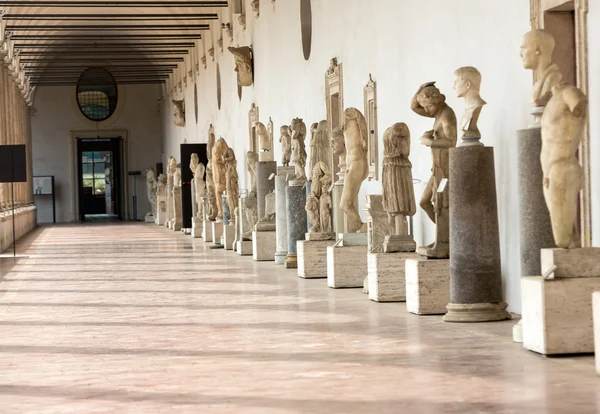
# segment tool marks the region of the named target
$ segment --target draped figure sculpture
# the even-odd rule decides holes
[[[449,258],[449,198],[447,185],[442,192],[438,191],[442,180],[449,178],[449,148],[456,147],[457,133],[457,120],[454,112],[445,102],[445,97],[435,85],[435,81],[422,84],[413,97],[411,103],[411,109],[419,115],[435,119],[433,129],[425,132],[420,140],[422,144],[431,148],[432,154],[432,174],[425,189],[420,201],[420,206],[436,225],[436,241],[429,245],[420,247],[416,250],[420,255],[432,258]]]
[[[237,172],[237,161],[234,152],[232,148],[228,148],[223,158],[226,166],[226,182],[227,202],[232,213],[237,208],[239,203],[239,176]]]
[[[215,144],[213,148],[212,155],[213,177],[215,188],[215,193],[217,208],[217,213],[216,218],[218,221],[223,220],[223,205],[222,196],[226,189],[226,166],[224,160],[224,156],[228,148],[226,141],[221,137]]]
[[[215,191],[215,186],[213,176],[213,171],[212,154],[216,139],[215,137],[213,124],[211,124],[209,128],[209,132],[207,144],[207,148],[206,153],[208,161],[206,168],[206,182],[207,186],[208,206],[208,221],[214,221],[218,213],[218,209],[216,196]]]
[[[331,206],[331,198],[329,193],[329,189],[331,185],[332,179],[329,168],[325,162],[321,161],[312,169],[311,180],[312,184],[310,194],[308,195],[305,207],[311,226],[309,233],[330,233],[333,238],[330,210]]]
[[[295,167],[296,181],[306,181],[306,163],[307,155],[305,147],[306,126],[302,119],[296,117],[292,122],[290,127],[292,142],[292,159]]]
[[[554,239],[557,246],[561,248],[574,248],[581,247],[581,241],[578,226],[578,201],[583,182],[583,172],[579,162],[577,154],[583,135],[586,124],[587,116],[588,100],[584,93],[574,86],[563,83],[559,83],[552,88],[552,96],[545,109],[541,121],[541,130],[542,140],[541,161],[543,176],[543,190],[546,203],[549,211]]]
[[[416,247],[414,240],[410,235],[406,216],[413,216],[416,212],[416,207],[412,175],[412,165],[408,157],[410,153],[410,132],[408,126],[404,123],[396,123],[385,131],[383,138],[384,146],[384,153],[382,177],[383,193],[382,202],[384,210],[387,214],[390,225],[394,228],[393,236],[385,236],[384,246],[384,252],[414,251]]]
[[[262,123],[257,121],[255,124],[256,133],[259,139],[259,146],[260,150],[259,159],[262,161],[269,161],[273,160],[272,144],[269,132],[266,126]]]
[[[198,164],[194,172],[194,183],[196,202],[198,207],[197,212],[197,218],[204,218],[203,208],[206,196],[206,183],[204,179],[206,168],[202,163],[198,163]]]
[[[344,135],[344,142],[346,151],[345,170],[345,182],[339,206],[346,218],[346,231],[350,233],[360,232],[363,224],[358,211],[358,196],[362,182],[368,177],[368,162],[367,158],[368,142],[368,136],[366,120],[361,112],[355,108],[347,108],[344,112],[344,118],[342,128]]]
[[[313,123],[311,126],[310,155],[310,164],[309,171],[312,175],[312,172],[319,162],[324,162],[330,170],[331,147],[328,139],[327,126],[327,121],[324,120],[318,123]]]
[[[147,197],[149,202],[151,206],[151,213],[152,215],[156,213],[157,201],[157,186],[158,186],[156,174],[155,169],[151,167],[146,169],[146,183]]]
[[[244,198],[243,213],[249,228],[244,227],[244,232],[242,235],[242,240],[252,240],[252,231],[258,221],[257,189],[256,184],[256,164],[259,158],[257,152],[249,151],[246,155],[246,168],[250,176],[250,189],[246,198]]]
[[[292,149],[291,144],[291,138],[289,128],[287,125],[282,125],[280,128],[280,134],[281,134],[279,142],[281,143],[282,147],[282,162],[281,160],[283,166],[289,166],[291,159],[291,153]]]

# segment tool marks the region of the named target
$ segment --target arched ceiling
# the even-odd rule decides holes
[[[209,24],[218,18],[218,11],[229,5],[226,0],[187,1],[159,0],[9,0],[0,2],[2,29],[14,46],[14,54],[19,56],[21,68],[30,79],[30,86],[75,85],[80,74],[89,66],[106,66],[113,74],[119,83],[163,83],[168,76],[195,46],[203,31],[209,30]]]

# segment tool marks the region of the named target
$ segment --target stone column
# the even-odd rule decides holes
[[[503,299],[497,205],[495,179],[494,154],[492,147],[472,146],[450,149],[449,157],[450,229],[450,302],[447,307],[448,311],[443,320],[450,322],[478,322],[503,320],[511,318],[506,309],[507,305]]]
[[[7,144],[8,106],[8,90],[6,86],[6,81],[5,76],[6,72],[6,68],[2,62],[0,62],[0,145],[4,145]],[[7,191],[7,183],[0,183],[0,210],[7,208],[9,195]]]
[[[277,173],[277,163],[274,161],[258,161],[256,167],[257,203],[258,218],[259,220],[263,218],[265,214],[265,196],[270,192],[275,190],[275,179],[268,179],[271,175],[275,176]]]
[[[297,241],[304,240],[307,227],[307,214],[305,210],[306,200],[306,193],[304,187],[304,182],[291,181],[286,190],[287,228],[288,246],[287,245],[288,256],[285,262],[285,267],[289,269],[295,269],[298,267],[297,256]]]
[[[287,258],[288,254],[287,212],[286,197],[286,191],[289,181],[295,179],[295,167],[291,166],[286,167],[277,167],[278,174],[275,178],[276,210],[276,243],[275,264],[283,264]]]

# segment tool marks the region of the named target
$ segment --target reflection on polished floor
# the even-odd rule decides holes
[[[328,290],[325,280],[301,280],[293,271],[220,250],[210,250],[203,241],[148,224],[94,224],[39,228],[19,243],[20,252],[31,256],[14,262],[3,258],[0,303],[0,413],[318,413],[599,413],[600,379],[595,374],[593,357],[543,358],[511,342],[512,321],[484,324],[448,324],[439,317],[420,317],[406,313],[404,304],[379,304],[370,302],[360,289]]]

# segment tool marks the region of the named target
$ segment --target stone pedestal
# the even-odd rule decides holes
[[[182,202],[181,187],[173,187],[173,220],[171,229],[174,231],[181,231],[182,227]]]
[[[364,280],[368,273],[367,266],[367,252],[368,246],[348,246],[344,247],[336,246],[327,246],[327,283],[330,288],[362,288]]]
[[[202,237],[203,229],[203,220],[197,217],[193,217],[195,218],[192,218],[192,233],[191,233],[193,238],[200,238]]]
[[[203,227],[202,232],[202,239],[206,242],[212,242],[213,238],[213,230],[212,232],[213,226],[213,222],[206,220],[205,219],[202,223]]]
[[[341,170],[337,173],[339,178],[334,184],[332,192],[332,211],[333,229],[335,233],[342,233],[345,231],[344,224],[344,220],[345,216],[339,207],[343,191],[344,183],[345,171]]]
[[[221,237],[223,233],[223,222],[211,222],[212,224],[212,238],[210,241],[214,244],[220,244],[221,240]]]
[[[297,245],[298,277],[309,279],[323,278],[327,278],[327,247],[332,246],[337,242],[333,237],[328,240],[324,240],[312,241],[314,240],[298,241]],[[309,232],[306,237],[310,237]]]
[[[446,307],[449,302],[450,294],[450,261],[447,259],[409,259],[405,261],[406,295],[406,308],[408,312],[421,315],[434,315],[446,313]]]
[[[600,292],[594,292],[592,295],[593,321],[594,338],[595,356],[596,373],[600,376]]]
[[[253,231],[252,236],[252,253],[254,261],[273,261],[276,248],[276,236],[275,231]]]
[[[548,277],[555,277],[547,281],[541,276],[529,276],[521,278],[523,345],[526,349],[546,355],[594,353],[594,332],[593,325],[592,292],[600,290],[600,261],[596,259],[600,253],[600,248],[569,249],[542,249],[542,264],[552,262],[556,268],[553,273],[548,272]]]
[[[225,192],[222,196],[222,201],[223,217],[223,221],[224,225],[229,225],[231,217],[231,213],[227,202],[227,196]]]
[[[265,196],[270,192],[275,190],[275,182],[274,177],[277,173],[277,165],[275,161],[260,161],[256,163],[256,173],[257,197],[257,204],[258,218],[259,220],[263,218],[265,214]],[[272,179],[269,178],[273,175]]]
[[[492,147],[476,146],[464,146],[450,149],[449,156],[450,164],[449,168],[450,224],[450,300],[444,320],[448,322],[480,322],[510,319],[510,314],[505,310],[507,305],[503,300],[499,236],[495,177],[494,152]]]
[[[405,265],[406,259],[419,259],[419,255],[414,253],[369,253],[367,257],[368,277],[368,289],[369,299],[378,302],[401,302],[406,301]]]
[[[162,222],[164,226],[169,228],[171,222],[173,218],[173,203],[172,190],[172,186],[167,185],[165,189],[165,218],[164,222]]]
[[[239,240],[237,242],[236,251],[238,255],[243,256],[249,256],[253,255],[253,241]]]
[[[145,216],[145,223],[154,223],[155,221],[155,217],[153,213],[147,213]]]
[[[155,223],[158,225],[164,225],[167,219],[167,215],[166,196],[164,191],[157,193],[157,210],[155,216]]]
[[[543,175],[540,162],[541,144],[541,128],[530,128],[517,131],[517,147],[516,152],[518,159],[519,219],[521,263],[521,276],[535,276],[541,274],[539,251],[543,248],[555,247],[551,226],[550,218],[543,194]]]
[[[306,200],[306,195],[304,187],[303,189],[304,182],[291,181],[286,190],[287,230],[288,245],[287,246],[288,256],[285,262],[285,267],[289,269],[295,269],[298,267],[297,252],[297,241],[304,240],[307,227],[307,214],[305,210]]]
[[[288,254],[287,221],[286,191],[289,181],[295,179],[295,168],[289,166],[287,167],[278,167],[275,179],[276,209],[276,252],[274,257],[275,263],[279,265],[284,264]]]
[[[235,237],[235,228],[233,224],[228,224],[223,227],[223,235],[222,239],[224,248],[226,250],[233,250],[233,245]]]

